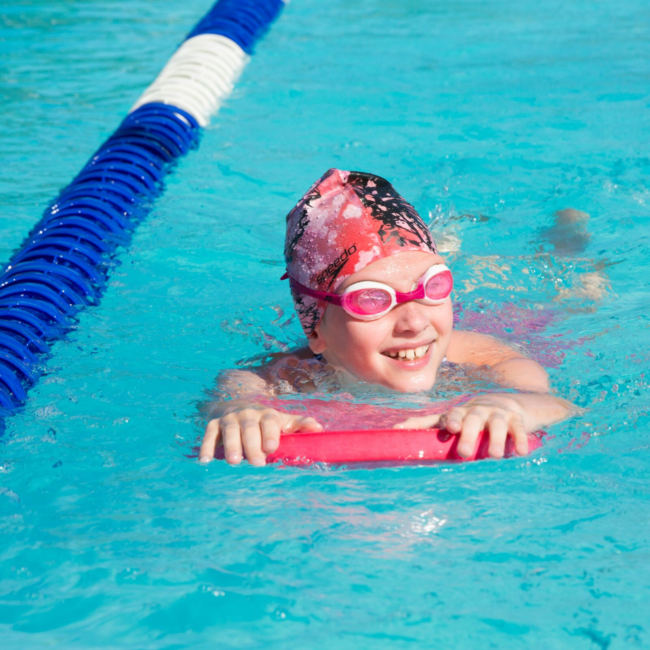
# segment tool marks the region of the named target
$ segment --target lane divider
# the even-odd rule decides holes
[[[284,5],[283,0],[219,0],[195,27],[152,84],[147,88],[118,128],[95,153],[77,176],[58,196],[0,274],[0,416],[15,412],[25,402],[29,388],[37,381],[42,361],[53,343],[64,336],[81,308],[97,304],[105,288],[110,259],[118,246],[126,244],[133,230],[146,214],[153,200],[163,189],[162,183],[173,162],[198,146],[201,131],[231,92],[250,56],[254,45],[277,16]]]
[[[249,57],[240,46],[228,38],[213,34],[203,34],[194,37],[184,43],[165,66],[157,78],[138,100],[132,110],[135,110],[144,104],[160,102],[170,103],[191,113],[202,127],[207,125],[211,116],[217,111],[225,98],[230,95],[235,84]]]

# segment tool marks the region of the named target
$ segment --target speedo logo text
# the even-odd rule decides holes
[[[354,244],[345,250],[317,276],[317,282],[320,284],[329,278],[336,274],[336,273],[350,257],[352,255],[357,251],[356,245]]]

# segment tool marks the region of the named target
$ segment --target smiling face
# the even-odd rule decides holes
[[[441,305],[426,305],[413,301],[400,304],[382,318],[372,321],[357,320],[338,306],[330,305],[309,339],[309,345],[314,353],[322,354],[332,366],[342,368],[363,381],[377,384],[402,392],[426,391],[433,387],[439,366],[446,353],[451,337],[453,318],[451,298],[447,298]],[[432,265],[444,263],[440,256],[419,251],[397,253],[377,261],[348,277],[338,290],[339,294],[352,284],[364,281],[382,282],[401,292],[412,292],[419,279]]]

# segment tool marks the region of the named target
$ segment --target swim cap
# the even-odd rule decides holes
[[[351,275],[377,260],[405,251],[422,251],[435,254],[437,249],[429,230],[414,208],[400,196],[386,179],[367,173],[329,169],[309,190],[287,216],[285,251],[287,274],[302,285],[318,291],[333,292]],[[292,287],[294,305],[304,331],[309,336],[320,321],[328,302],[297,293]]]

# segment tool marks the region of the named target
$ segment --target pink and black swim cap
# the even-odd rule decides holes
[[[375,261],[404,251],[422,251],[435,254],[437,249],[429,230],[414,208],[385,179],[368,173],[330,169],[309,190],[287,216],[285,255],[287,275],[303,285],[318,291],[335,292],[345,279]],[[292,290],[294,304],[302,326],[308,337],[321,319],[328,303]]]

